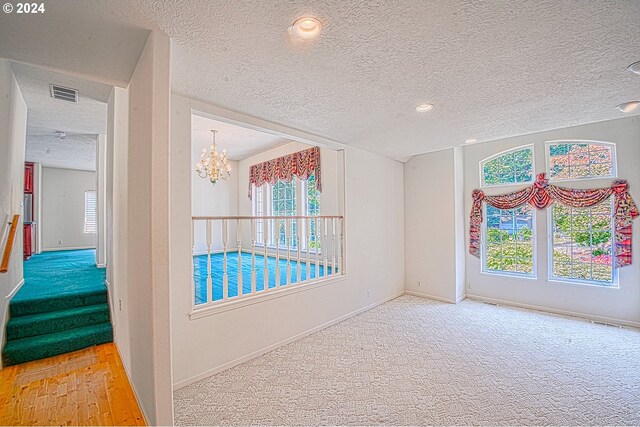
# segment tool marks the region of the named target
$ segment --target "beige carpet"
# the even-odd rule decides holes
[[[469,300],[453,305],[410,296],[404,296],[258,358],[179,390],[175,392],[175,420],[178,425],[345,425],[619,425],[640,425],[640,331],[594,324],[585,321],[504,307],[497,307]]]

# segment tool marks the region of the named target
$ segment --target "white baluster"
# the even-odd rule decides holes
[[[306,242],[307,240],[306,255],[306,277],[307,281],[311,280],[311,276],[310,274],[311,270],[310,265],[310,257],[311,235],[311,218],[305,218]]]
[[[340,267],[339,265],[340,270],[340,274],[344,274],[344,221],[344,217],[341,217],[340,220]]]
[[[328,235],[327,218],[323,218],[322,223],[323,221],[323,235],[322,239],[323,241],[322,246],[323,262],[324,272],[324,276],[327,276],[328,258]]]
[[[297,277],[297,284],[301,284],[301,247],[300,242],[301,244],[300,233],[302,232],[299,219],[295,219],[296,223],[296,236],[295,236],[297,251],[297,263],[296,267]]]
[[[263,250],[264,263],[263,278],[264,285],[263,290],[265,292],[269,290],[269,282],[268,277],[269,279],[268,262],[267,250],[268,232],[268,227],[264,226],[267,225],[263,222],[264,249]]]
[[[237,294],[239,297],[243,295],[243,288],[242,265],[242,222],[239,218],[236,221],[236,227],[237,251],[238,269],[237,278],[237,282],[238,290]]]
[[[228,232],[228,223],[226,219],[222,219],[222,232],[223,254],[223,300],[228,300],[228,282],[227,259],[227,254]]]
[[[211,257],[212,235],[212,225],[210,220],[206,220],[206,234],[207,256],[207,276],[206,287],[207,303],[212,302],[213,298],[212,293],[213,289],[212,278]]]
[[[276,258],[275,279],[275,283],[276,289],[280,287],[280,268],[279,238],[279,231],[280,221],[275,219],[274,228],[274,236],[276,251]]]
[[[195,306],[196,285],[194,272],[196,259],[194,259],[195,245],[195,220],[192,219],[191,226],[191,241],[192,245],[191,268],[191,278],[192,276],[191,284],[192,290],[191,294],[192,300],[192,305]]]
[[[255,223],[254,219],[251,219],[251,258],[252,256],[251,263],[252,268],[251,285],[251,292],[253,295],[256,291],[256,277],[255,254],[255,235],[256,237]]]
[[[314,218],[315,226],[315,233],[314,237],[315,241],[315,277],[316,279],[320,277],[320,250],[321,252],[320,246],[320,242],[319,238],[320,234],[320,223],[318,218]]]
[[[337,250],[337,246],[338,242],[336,232],[336,218],[334,217],[335,218],[331,218],[332,226],[332,247],[333,245],[332,252],[332,274],[336,274]]]
[[[291,265],[290,260],[291,262],[290,253],[290,221],[289,219],[285,219],[285,233],[287,256],[287,273],[286,281],[287,285],[291,285]]]

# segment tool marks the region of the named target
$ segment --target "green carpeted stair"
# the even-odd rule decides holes
[[[25,284],[10,302],[9,307],[10,318],[6,330],[7,341],[1,353],[4,367],[61,354],[112,341],[112,332],[104,270],[95,268],[94,250],[49,252],[33,256],[30,260],[25,262]]]

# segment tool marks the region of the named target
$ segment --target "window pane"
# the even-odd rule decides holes
[[[548,167],[550,179],[560,179],[600,177],[609,177],[614,175],[614,169],[613,161],[614,147],[608,144],[578,143],[562,143],[548,145]]]
[[[516,209],[501,210],[487,205],[486,212],[487,217],[484,243],[485,247],[484,270],[490,272],[505,272],[515,274],[534,276],[534,261],[533,250],[534,244],[533,231],[533,215],[531,206],[527,205]]]
[[[524,183],[533,181],[533,149],[529,147],[522,149],[517,149],[517,151],[508,152],[500,156],[481,162],[481,169],[483,173],[482,182],[483,186],[506,184]]]
[[[552,241],[552,276],[556,278],[562,278],[607,285],[611,285],[613,281],[613,253],[612,249],[613,235],[611,224],[612,206],[612,201],[607,201],[591,208],[569,208],[555,204],[552,207],[553,236]]]
[[[272,214],[275,216],[297,216],[296,185],[297,180],[294,178],[291,182],[287,183],[279,181],[273,186],[272,207]],[[286,231],[286,225],[283,219],[277,226],[277,237],[273,238],[273,243],[277,243],[281,246],[287,246]],[[289,222],[289,246],[295,248],[297,245],[296,222],[294,219]]]

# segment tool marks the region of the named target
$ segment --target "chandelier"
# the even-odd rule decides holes
[[[201,158],[196,164],[196,171],[199,177],[203,178],[208,178],[214,184],[220,179],[226,180],[230,177],[231,171],[231,167],[228,162],[226,149],[222,149],[222,154],[217,153],[216,136],[217,130],[211,130],[213,139],[208,155],[206,148],[202,148]]]

